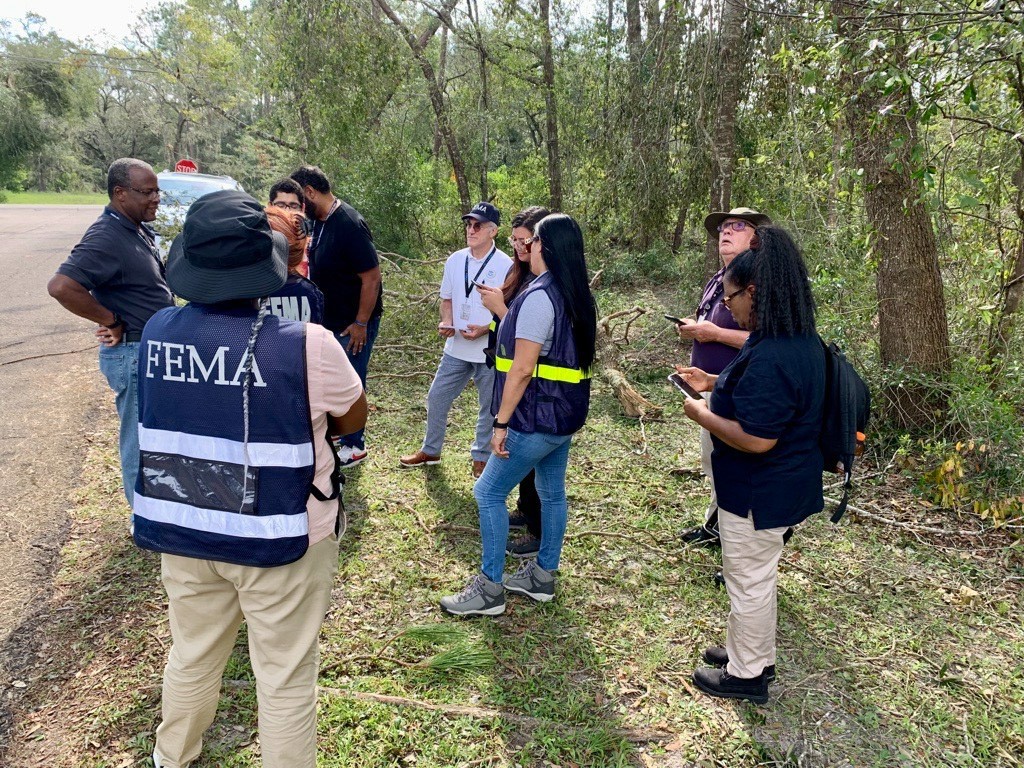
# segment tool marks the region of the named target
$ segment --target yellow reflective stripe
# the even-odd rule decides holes
[[[497,329],[497,324],[493,319],[489,325],[489,328],[490,332],[495,332]]]
[[[568,383],[579,383],[590,378],[590,374],[582,371],[583,370],[544,364],[538,364],[534,372],[534,376],[545,379]]]
[[[537,378],[568,383],[580,383],[591,378],[591,373],[585,373],[580,369],[574,369],[546,364],[537,364],[532,375]],[[495,359],[495,370],[504,373],[508,373],[512,366],[512,359],[498,356]]]

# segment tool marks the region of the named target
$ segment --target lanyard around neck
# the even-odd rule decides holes
[[[467,254],[464,267],[465,267],[464,275],[465,295],[468,299],[472,293],[473,284],[477,282],[481,274],[496,251],[496,244],[492,244],[490,251],[477,271],[472,281],[469,278],[469,263],[472,256],[472,252]]]

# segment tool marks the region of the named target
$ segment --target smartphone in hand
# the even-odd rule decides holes
[[[677,325],[684,325],[685,321],[681,318],[672,315],[666,314],[663,315],[665,319]]]
[[[679,373],[673,373],[667,377],[668,381],[674,385],[678,389],[684,393],[689,397],[697,400],[702,399],[702,395],[695,390],[692,386],[685,381]]]

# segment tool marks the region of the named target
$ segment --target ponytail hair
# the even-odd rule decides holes
[[[742,289],[754,284],[753,307],[754,329],[770,337],[805,335],[816,333],[815,316],[816,307],[805,263],[798,247],[787,231],[775,225],[763,225],[756,228],[757,248],[740,253],[725,270],[723,277]]]
[[[584,253],[584,244],[581,230],[577,222],[567,214],[555,213],[544,218],[536,225],[535,234],[540,238],[543,258],[554,284],[561,294],[573,333],[580,369],[590,373],[594,363],[596,347],[596,305],[589,286],[589,278]]]

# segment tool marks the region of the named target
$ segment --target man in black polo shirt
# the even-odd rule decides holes
[[[125,496],[132,503],[138,467],[138,425],[137,366],[141,333],[148,319],[157,311],[173,304],[173,298],[164,276],[164,268],[155,245],[153,231],[145,222],[154,221],[160,200],[157,176],[147,163],[132,157],[115,160],[108,170],[107,189],[110,202],[48,283],[48,293],[70,312],[98,324],[95,334],[99,341],[99,366],[116,396],[116,406],[120,421],[119,447]]]
[[[306,165],[295,171],[291,176],[301,187],[305,200],[306,213],[314,223],[309,248],[309,278],[324,294],[324,326],[331,330],[346,351],[365,388],[368,366],[383,309],[381,276],[378,259],[369,227],[358,211],[332,194],[330,182],[320,168]],[[335,441],[342,466],[354,466],[367,458],[363,429],[356,433],[340,437]]]

